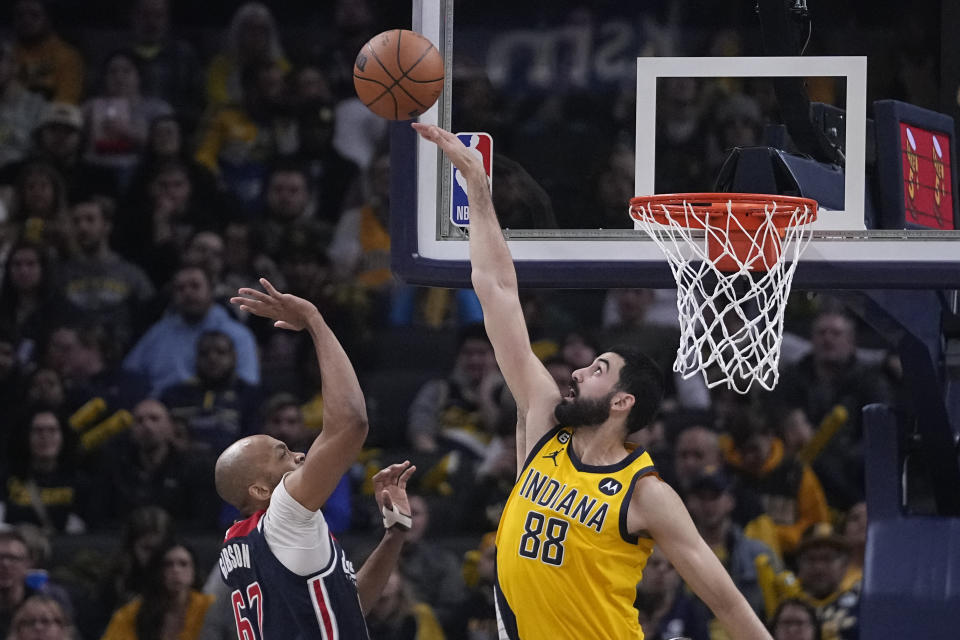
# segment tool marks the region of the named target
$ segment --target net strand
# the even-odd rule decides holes
[[[724,384],[738,393],[747,394],[754,383],[772,391],[779,378],[779,360],[786,304],[799,258],[811,238],[810,225],[816,214],[806,205],[796,205],[780,233],[777,220],[787,213],[775,201],[765,204],[757,229],[748,229],[732,211],[732,202],[727,202],[727,216],[711,216],[709,209],[699,209],[684,200],[682,216],[661,203],[655,216],[656,204],[648,203],[631,206],[631,216],[665,254],[677,284],[677,309],[681,332],[680,343],[673,370],[687,380],[701,371],[709,389]],[[765,248],[776,242],[778,258],[768,265]],[[748,248],[734,246],[730,234],[749,240]],[[737,266],[735,270],[720,270],[715,265],[722,259]],[[725,222],[716,224],[717,217]]]

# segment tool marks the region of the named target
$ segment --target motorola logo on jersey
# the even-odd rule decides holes
[[[609,496],[613,496],[621,490],[622,484],[613,478],[604,478],[599,484],[599,490],[603,493]]]

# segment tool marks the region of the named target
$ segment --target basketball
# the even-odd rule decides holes
[[[411,30],[393,29],[374,36],[362,47],[356,59],[353,74],[355,90],[360,100],[377,115],[392,120],[405,120],[415,118],[431,107],[440,95],[444,80],[444,65],[440,53],[427,38]]]

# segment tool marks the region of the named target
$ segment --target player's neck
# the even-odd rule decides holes
[[[609,420],[599,425],[576,427],[572,441],[572,446],[576,454],[583,463],[591,465],[603,465],[619,463],[627,453],[624,444],[624,438],[622,426]]]

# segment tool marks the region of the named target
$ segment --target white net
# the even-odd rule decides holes
[[[686,201],[670,206],[634,199],[630,215],[665,253],[677,283],[677,303],[681,333],[679,349],[673,368],[686,379],[701,372],[708,387],[723,385],[745,395],[754,383],[772,391],[780,377],[778,367],[785,309],[798,259],[810,238],[810,223],[816,218],[816,208],[802,204],[777,205],[772,199],[757,205],[741,218],[731,214],[732,203],[727,201],[725,215]],[[783,227],[782,238],[777,226]]]

